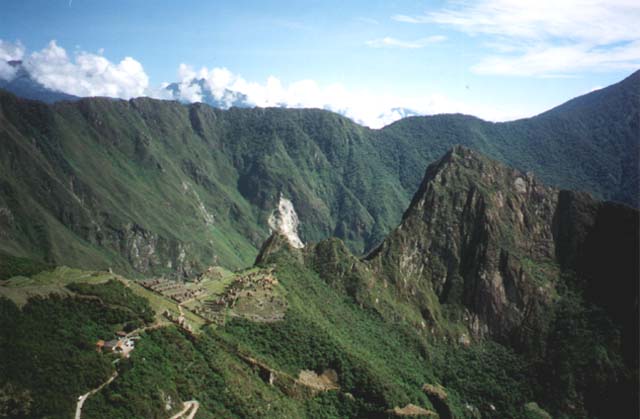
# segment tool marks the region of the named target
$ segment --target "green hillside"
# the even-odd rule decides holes
[[[439,115],[427,117],[412,117],[401,120],[383,129],[384,143],[396,150],[387,154],[394,155],[404,184],[416,187],[422,178],[422,166],[442,155],[454,144],[464,145],[523,171],[531,171],[547,184],[566,189],[587,191],[602,199],[617,201],[636,207],[640,206],[640,184],[638,168],[640,164],[640,71],[636,71],[623,81],[574,99],[535,117],[504,123],[491,123],[465,115]]]
[[[253,269],[234,273],[216,267],[185,282],[162,279],[131,281],[110,272],[86,272],[62,267],[28,277],[16,276],[0,284],[0,374],[1,413],[16,418],[69,417],[80,395],[97,388],[82,407],[83,418],[168,418],[181,411],[185,402],[198,401],[197,418],[396,418],[412,414],[444,418],[516,418],[549,417],[625,417],[638,407],[638,211],[623,205],[597,201],[587,195],[543,186],[536,178],[496,162],[458,145],[429,167],[401,222],[366,259],[354,255],[340,239],[331,238],[296,249],[286,236],[275,233],[263,244]],[[129,356],[96,349],[97,339],[110,340],[120,329],[137,338]]]
[[[456,143],[466,145],[523,170],[532,171],[548,184],[591,192],[596,196],[638,206],[639,111],[640,72],[635,73],[620,83],[569,102],[537,117],[508,123],[490,123],[459,114],[408,118],[377,131],[364,128],[337,114],[319,110],[269,109],[242,109],[218,110],[199,104],[185,106],[176,102],[141,99],[126,101],[97,98],[47,105],[0,93],[0,252],[15,257],[27,257],[41,262],[100,269],[112,268],[132,274],[166,274],[187,276],[216,263],[231,268],[248,267],[268,233],[267,219],[281,195],[292,201],[301,221],[301,239],[313,242],[331,236],[340,237],[357,254],[373,249],[396,224],[422,178],[424,167]]]

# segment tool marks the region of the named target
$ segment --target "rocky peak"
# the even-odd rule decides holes
[[[526,320],[526,312],[550,299],[551,282],[541,279],[551,277],[557,272],[554,263],[555,249],[553,231],[553,219],[557,202],[557,191],[539,184],[534,177],[491,160],[465,147],[455,146],[442,158],[428,167],[423,181],[397,229],[369,256],[369,260],[409,299],[419,295],[433,295],[442,304],[462,305],[468,309],[467,321],[472,333],[478,336],[488,334],[507,335]],[[429,301],[415,301],[433,317],[433,304]]]

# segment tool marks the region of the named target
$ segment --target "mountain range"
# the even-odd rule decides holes
[[[179,82],[168,83],[158,91],[157,95],[165,99],[172,99],[186,104],[197,102],[206,104],[215,108],[228,109],[232,107],[247,108],[252,108],[256,106],[244,93],[227,88],[214,88],[203,78],[193,78]],[[47,87],[33,78],[21,60],[14,60],[5,62],[17,72],[9,79],[0,78],[0,88],[8,91],[22,98],[38,100],[51,104],[63,100],[77,100],[81,98]],[[393,121],[410,116],[419,116],[419,113],[411,109],[399,107],[392,107],[378,116],[381,121]],[[285,108],[289,107],[285,102],[274,106]],[[345,112],[337,111],[345,116]]]
[[[0,416],[20,418],[62,417],[109,418],[223,417],[236,418],[506,418],[632,417],[638,411],[639,265],[640,71],[617,84],[582,96],[533,118],[496,124],[463,115],[412,116],[375,131],[337,114],[318,109],[244,108],[217,109],[210,106],[140,98],[127,101],[93,97],[48,104],[0,92]]]
[[[343,238],[351,250],[363,254],[374,248],[397,223],[421,181],[423,168],[455,144],[464,145],[527,172],[531,172],[547,184],[568,189],[587,191],[598,197],[638,207],[639,168],[640,71],[620,83],[572,100],[534,118],[505,123],[491,123],[461,114],[406,118],[382,129],[373,131],[331,112],[311,109],[247,108],[215,109],[203,104],[184,105],[174,102],[141,98],[128,101],[94,98],[60,102],[50,105],[21,99],[5,92],[0,94],[2,154],[0,172],[2,219],[0,252],[43,262],[105,269],[111,267],[122,272],[191,274],[213,261],[235,269],[252,261],[268,232],[267,218],[276,207],[280,194],[291,201],[301,221],[301,240],[315,241],[332,236]]]
[[[185,94],[182,90],[196,89],[201,97],[199,102],[206,104],[215,108],[226,109],[233,107],[247,108],[254,106],[248,100],[247,95],[224,88],[221,92],[214,92],[208,85],[205,79],[192,79],[192,80],[180,83],[172,83],[166,86],[165,90],[167,90],[175,100],[181,100]]]
[[[166,281],[157,294],[111,272],[79,272],[65,268],[11,277],[1,288],[0,307],[3,411],[14,417],[66,417],[72,413],[77,395],[98,387],[81,409],[84,417],[168,417],[197,403],[197,417],[290,418],[512,417],[516,418],[625,417],[638,408],[638,211],[622,204],[597,201],[585,193],[562,191],[543,185],[535,176],[507,167],[465,147],[455,146],[429,167],[399,225],[366,257],[354,256],[340,239],[331,238],[301,246],[295,235],[295,224],[284,229],[282,221],[262,246],[253,268],[230,277],[213,268],[185,283],[195,287],[232,281],[220,298],[237,298],[221,315],[195,329],[206,313],[220,313],[186,303],[177,307],[186,319],[172,326],[172,306],[161,290],[184,286]],[[131,357],[121,358],[93,350],[92,343],[123,327],[139,337]],[[266,289],[251,281],[261,274],[271,279]],[[284,205],[277,218],[290,216]],[[57,345],[57,352],[41,342]]]

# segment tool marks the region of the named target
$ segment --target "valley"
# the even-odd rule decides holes
[[[596,128],[589,128],[599,164],[620,165],[606,179],[591,169],[575,170],[568,161],[578,152],[566,138],[587,141],[578,130],[570,135],[550,122],[573,117],[596,125],[605,122],[584,116],[614,103],[632,103],[629,114],[636,115],[638,73],[618,85],[577,99],[536,118],[499,125],[457,115],[405,119],[381,130],[371,130],[321,110],[251,109],[216,110],[208,107],[142,99],[117,101],[95,98],[50,105],[19,99],[1,91],[0,222],[0,415],[18,418],[141,418],[391,418],[414,417],[467,418],[623,417],[638,405],[638,212],[633,191],[638,179],[628,172],[637,162],[634,117],[612,123],[607,135],[619,142],[603,144]],[[595,194],[562,189],[581,185]],[[606,194],[625,203],[598,199]]]
[[[368,1],[94,1],[0,0],[0,419],[636,419],[640,413],[640,1],[625,0],[520,1],[516,0]]]

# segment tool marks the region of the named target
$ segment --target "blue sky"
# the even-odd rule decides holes
[[[635,0],[574,0],[384,1],[178,1],[0,0],[0,59],[21,58],[32,63],[33,71],[44,84],[76,94],[128,97],[144,94],[162,98],[161,83],[205,76],[214,89],[230,88],[247,93],[256,105],[318,106],[340,111],[367,125],[378,126],[395,119],[388,109],[403,106],[422,113],[465,112],[496,121],[536,114],[578,95],[617,82],[640,67],[640,8]],[[196,92],[184,100],[199,98]]]

